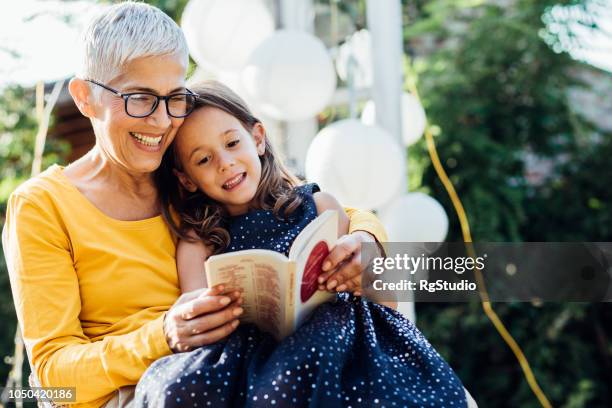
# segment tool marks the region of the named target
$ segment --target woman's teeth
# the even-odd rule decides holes
[[[162,136],[151,137],[138,133],[130,132],[130,135],[137,139],[137,140],[143,144],[150,146],[156,146],[161,142]]]
[[[232,188],[241,182],[244,178],[246,173],[242,173],[227,181],[223,186],[224,189],[230,189]]]

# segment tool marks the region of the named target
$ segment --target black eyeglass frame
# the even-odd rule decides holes
[[[171,117],[176,118],[183,118],[189,115],[193,110],[195,106],[195,99],[199,96],[186,88],[186,92],[173,93],[165,96],[161,96],[154,93],[141,91],[137,92],[123,93],[108,86],[91,79],[85,79],[85,81],[92,83],[101,87],[124,99],[124,108],[127,115],[134,118],[143,118],[152,115],[156,110],[159,105],[160,100],[164,100],[167,114]],[[156,98],[156,100],[150,112],[144,115],[133,115],[128,112],[128,98],[133,95],[150,95]],[[188,95],[194,97],[194,104],[192,104],[190,109],[183,115],[178,116],[170,113],[168,101],[169,99],[181,95]]]

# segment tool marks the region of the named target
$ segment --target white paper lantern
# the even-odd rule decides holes
[[[423,193],[417,192],[412,193],[408,193],[396,199],[386,207],[384,211],[380,216],[381,220],[386,228],[390,241],[403,242],[443,242],[447,236],[449,222],[445,210],[437,200]]]
[[[402,138],[406,146],[410,146],[418,141],[424,132],[427,121],[425,111],[417,98],[409,93],[403,93],[401,98],[402,126]],[[362,112],[361,119],[364,124],[372,125],[376,123],[376,108],[374,102],[371,100],[366,103]]]
[[[404,160],[402,151],[389,133],[379,127],[367,126],[354,119],[348,119],[333,123],[320,131],[311,144],[307,153],[305,169],[308,180],[319,184],[322,190],[333,194],[342,204],[362,208],[372,208],[382,205],[391,199],[400,188],[403,179]]]
[[[200,65],[217,70],[240,70],[252,52],[263,40],[274,32],[274,20],[269,10],[261,0],[191,0],[186,6],[182,16],[181,25],[186,37],[192,57]]]
[[[279,30],[263,42],[252,54],[243,71],[243,83],[246,90],[266,115],[279,120],[300,120],[312,117],[325,108],[332,96],[336,85],[336,78],[331,58],[322,42],[312,35],[303,32]]]
[[[254,111],[256,107],[256,103],[252,99],[249,94],[245,89],[244,85],[242,81],[242,77],[240,73],[232,72],[219,72],[217,78],[218,81],[224,84],[233,90],[237,94],[246,102],[250,109]]]
[[[190,89],[200,82],[210,80],[215,80],[227,86],[245,101],[249,107],[256,115],[260,113],[255,110],[256,105],[253,101],[249,99],[249,94],[246,92],[242,83],[242,78],[241,74],[233,71],[212,71],[204,69],[201,67],[197,67],[189,77],[187,83],[187,88]]]
[[[373,68],[371,52],[371,39],[368,30],[363,29],[353,34],[350,39],[340,46],[336,62],[336,68],[339,76],[342,80],[347,81],[349,76],[349,70],[352,69],[353,85],[357,88],[363,88],[370,87],[373,82]],[[352,68],[349,67],[351,58],[355,61]]]

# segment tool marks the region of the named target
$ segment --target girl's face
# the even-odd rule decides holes
[[[178,131],[175,142],[176,151],[184,172],[176,170],[175,173],[183,186],[189,191],[193,192],[199,189],[212,199],[225,205],[230,215],[237,215],[246,212],[257,191],[261,177],[261,164],[259,156],[265,153],[265,130],[262,124],[256,124],[250,133],[238,119],[222,110],[212,107],[203,107],[195,110],[185,121]]]

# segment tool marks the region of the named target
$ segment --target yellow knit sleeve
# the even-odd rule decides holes
[[[384,227],[378,218],[372,212],[347,207],[343,208],[350,219],[349,232],[350,233],[361,230],[361,231],[365,231],[373,235],[378,242],[386,242],[388,239]]]
[[[163,331],[163,315],[146,323],[138,329],[126,334],[106,337],[99,341],[93,342],[84,334],[79,317],[81,306],[79,282],[72,256],[72,248],[62,220],[53,209],[42,206],[26,197],[13,194],[8,203],[6,220],[2,235],[2,240],[17,314],[22,330],[24,340],[33,366],[42,386],[76,387],[76,402],[89,406],[99,406],[108,399],[113,391],[124,385],[135,384],[146,369],[153,361],[170,353]]]

